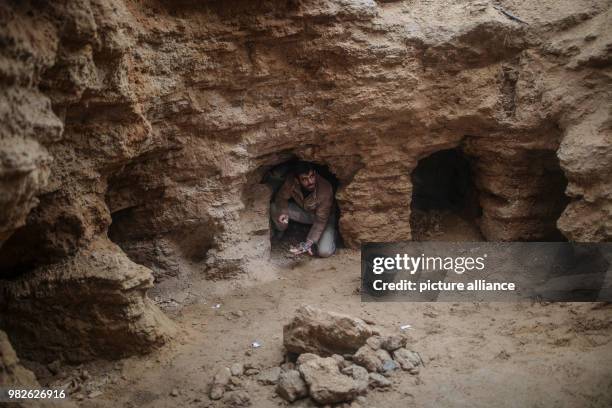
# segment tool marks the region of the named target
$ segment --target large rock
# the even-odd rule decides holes
[[[306,361],[298,366],[298,368],[308,386],[310,395],[312,399],[321,404],[329,404],[353,400],[360,392],[361,385],[354,380],[352,376],[346,375],[340,372],[337,361],[330,357],[325,358],[317,357]]]
[[[297,310],[294,318],[289,324],[285,325],[283,331],[284,345],[287,351],[295,353],[314,353],[326,356],[336,354],[352,353],[359,349],[366,341],[370,337],[378,332],[375,328],[360,319],[343,314],[326,311],[309,306],[302,306]]]

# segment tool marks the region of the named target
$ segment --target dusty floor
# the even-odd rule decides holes
[[[466,215],[460,215],[454,212],[445,210],[421,211],[413,209],[411,216],[411,227],[414,240],[423,241],[485,241],[475,221]]]
[[[64,384],[72,378],[81,377],[81,405],[89,407],[119,407],[222,406],[221,402],[209,402],[208,385],[216,367],[237,362],[250,362],[263,368],[277,365],[283,361],[282,328],[300,304],[311,304],[329,310],[347,313],[374,321],[391,332],[398,331],[400,325],[410,324],[411,348],[419,352],[426,365],[417,377],[400,371],[392,377],[394,384],[390,392],[370,391],[367,396],[367,407],[612,407],[612,307],[589,303],[579,304],[361,303],[357,289],[359,285],[359,251],[341,250],[336,256],[326,259],[312,259],[287,265],[278,279],[248,287],[242,283],[208,282],[202,287],[199,301],[183,308],[173,316],[181,332],[170,345],[149,356],[129,358],[118,362],[101,362],[80,367],[63,367],[60,374],[47,380],[55,384]],[[273,386],[260,385],[252,377],[245,377],[242,388],[248,391],[254,407],[286,406],[286,402],[275,396]],[[255,350],[250,345],[256,340],[263,345]],[[302,402],[294,406],[311,406]]]

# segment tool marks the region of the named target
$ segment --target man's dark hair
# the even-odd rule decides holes
[[[298,176],[300,175],[307,174],[311,171],[315,171],[316,169],[313,163],[308,162],[304,161],[298,161],[294,166],[294,174]]]

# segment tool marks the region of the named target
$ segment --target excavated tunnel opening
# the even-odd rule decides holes
[[[271,219],[270,222],[270,232],[271,254],[271,258],[284,258],[288,256],[290,247],[295,246],[305,240],[310,229],[311,225],[291,220],[286,231],[282,233],[278,233],[275,229]],[[269,186],[272,192],[270,200],[270,206],[275,201],[277,194],[287,177],[292,177],[296,164],[302,160],[296,157],[290,159],[275,165],[265,172],[261,182]],[[327,165],[314,162],[306,162],[312,165],[317,173],[330,183],[333,189],[334,197],[333,220],[335,232],[335,248],[343,247],[343,242],[339,229],[340,209],[335,198],[340,182],[336,175],[331,171]],[[295,201],[290,198],[290,202]]]
[[[435,152],[419,161],[411,176],[413,188],[411,207],[411,227],[414,240],[444,239],[449,240],[483,240],[477,222],[482,213],[478,200],[478,194],[469,160],[459,147]]]
[[[556,223],[569,201],[565,193],[567,181],[554,150],[515,148],[509,148],[507,153],[501,154],[482,148],[468,154],[460,147],[437,151],[421,159],[412,173],[411,229],[413,240],[475,241],[493,240],[498,241],[565,241],[566,239],[557,227]]]

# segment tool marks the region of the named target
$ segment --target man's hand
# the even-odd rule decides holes
[[[288,224],[289,220],[289,216],[286,214],[281,214],[278,218],[279,223],[282,224]]]
[[[307,253],[312,256],[313,254],[312,248],[313,242],[309,240],[306,241],[301,243],[296,247],[291,247],[290,250],[291,253],[297,255],[304,253]]]

